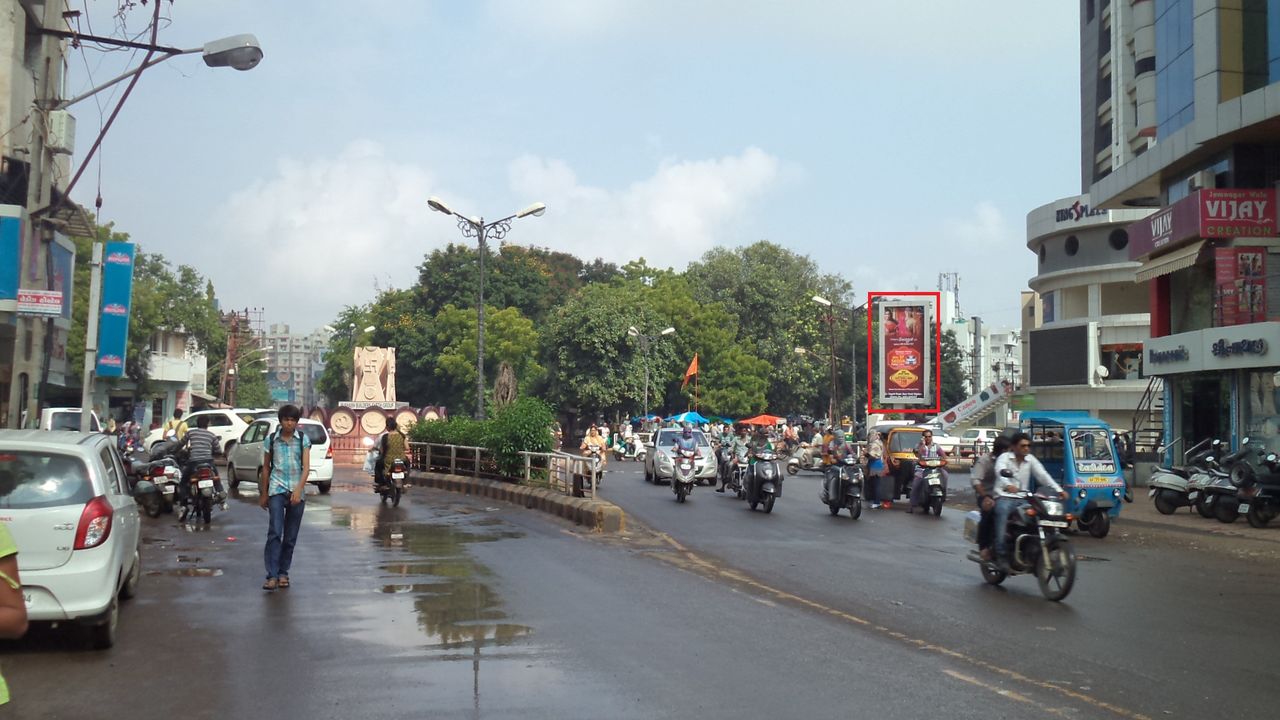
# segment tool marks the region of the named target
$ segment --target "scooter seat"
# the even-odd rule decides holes
[[[1185,479],[1189,479],[1195,470],[1183,467],[1170,466],[1168,467],[1162,466],[1157,468],[1158,471],[1165,472],[1176,475]]]

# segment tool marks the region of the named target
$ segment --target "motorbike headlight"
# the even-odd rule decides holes
[[[1059,517],[1065,514],[1065,510],[1064,506],[1061,502],[1051,501],[1044,501],[1043,504],[1045,514],[1050,516]]]

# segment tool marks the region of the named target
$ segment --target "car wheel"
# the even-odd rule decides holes
[[[331,489],[331,481],[327,481],[325,482],[318,482],[317,487],[320,494],[328,494]]]
[[[227,467],[228,483],[230,489],[234,489],[238,488],[239,482],[236,466],[232,463],[229,462]]]
[[[124,583],[120,591],[120,597],[126,600],[134,598],[137,594],[141,576],[141,563],[139,553],[135,552],[133,562],[133,566],[129,576]]]
[[[104,650],[113,647],[115,643],[119,612],[119,598],[113,594],[104,622],[89,628],[89,637],[91,648],[98,650]]]

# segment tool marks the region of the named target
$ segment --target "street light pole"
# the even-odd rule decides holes
[[[428,205],[432,210],[456,217],[458,226],[464,237],[474,237],[478,240],[479,254],[479,270],[477,314],[477,371],[476,394],[476,417],[481,420],[485,419],[484,398],[485,381],[484,376],[485,322],[484,291],[484,262],[487,249],[487,240],[491,238],[502,240],[510,230],[512,220],[519,219],[530,216],[538,217],[544,214],[546,208],[543,203],[534,203],[517,213],[487,224],[481,217],[467,217],[453,210],[437,197],[432,196],[428,200]]]
[[[649,413],[650,351],[650,343],[664,336],[675,333],[674,327],[668,327],[655,334],[643,334],[634,326],[630,326],[627,331],[628,335],[636,338],[640,343],[642,352],[645,359],[644,363],[645,375],[644,398],[643,412],[645,421],[648,421]]]

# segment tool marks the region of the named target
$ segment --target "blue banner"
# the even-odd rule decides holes
[[[74,273],[74,249],[69,249],[56,241],[49,246],[54,270],[53,290],[61,292],[63,301],[61,317],[70,320],[72,316],[72,309]]]
[[[98,377],[122,377],[124,373],[130,311],[134,256],[134,245],[124,242],[111,242],[105,244],[102,273],[102,300],[96,373]]]
[[[20,216],[11,216],[6,214],[0,217],[0,300],[16,300],[19,284],[22,223]],[[11,208],[22,210],[16,206],[5,206],[6,211]]]

